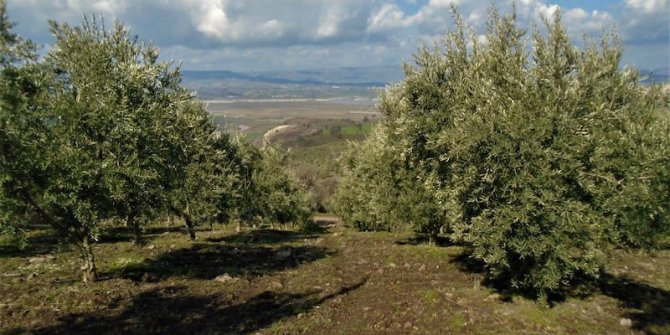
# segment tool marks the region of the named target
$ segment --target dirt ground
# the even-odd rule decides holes
[[[356,232],[340,226],[333,216],[315,218],[322,228],[312,232],[273,230],[252,230],[236,233],[229,227],[215,225],[214,230],[199,229],[197,242],[190,242],[180,227],[152,227],[147,230],[147,243],[141,247],[133,245],[130,233],[122,230],[108,231],[94,247],[102,280],[91,284],[80,283],[75,254],[57,245],[47,232],[31,237],[34,246],[22,251],[8,245],[0,246],[0,333],[9,334],[390,334],[670,334],[670,251],[664,250],[653,256],[615,251],[609,261],[606,274],[600,280],[594,293],[568,298],[551,306],[482,285],[482,274],[468,266],[461,246],[429,246],[413,240],[411,234],[373,233]]]

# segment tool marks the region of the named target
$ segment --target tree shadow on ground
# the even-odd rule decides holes
[[[620,305],[626,310],[627,315],[633,322],[633,328],[640,330],[648,334],[661,334],[670,332],[670,292],[626,277],[618,277],[603,271],[597,279],[576,276],[569,290],[549,296],[547,302],[551,305],[556,305],[565,301],[569,297],[586,298],[598,292],[618,300]],[[509,286],[509,282],[504,279],[490,280],[484,278],[482,284],[497,291],[503,301],[511,302],[514,296],[521,296],[528,299],[536,299],[537,295],[534,292],[514,289]],[[460,270],[472,273],[485,273],[485,267],[484,263],[473,258],[469,252],[465,251],[450,261],[457,265]]]
[[[117,226],[119,227],[114,227],[108,228],[101,232],[97,242],[103,244],[107,243],[128,242],[134,241],[136,237],[134,230],[129,227]],[[141,235],[143,242],[148,242],[162,234],[182,232],[185,236],[189,236],[184,227],[176,226],[171,226],[169,227],[147,227],[142,229],[142,235]]]
[[[18,243],[14,243],[8,242],[0,245],[0,258],[27,257],[39,256],[52,253],[63,249],[65,246],[54,232],[49,229],[44,228],[43,231],[35,235],[27,237],[25,241],[25,247],[21,248],[19,247]]]
[[[622,276],[617,277],[608,273],[603,273],[598,281],[600,291],[607,296],[617,299],[620,303],[627,311],[628,316],[633,322],[633,327],[648,334],[667,334],[670,330],[670,292]]]
[[[412,246],[429,244],[429,238],[427,235],[423,235],[419,234],[408,238],[399,240],[399,241],[394,242],[398,245],[414,245]],[[451,246],[460,245],[449,238],[445,236],[438,236],[435,245],[437,246],[444,247]]]
[[[325,234],[325,230],[320,229],[315,231],[292,231],[269,229],[260,229],[240,233],[223,237],[209,238],[206,239],[207,241],[217,243],[221,242],[231,244],[271,244],[288,243],[303,239],[316,238],[321,234]]]
[[[368,276],[351,285],[342,287],[333,293],[327,294],[321,291],[313,291],[302,293],[281,293],[265,291],[242,302],[229,301],[221,295],[189,295],[185,287],[172,287],[153,289],[137,295],[129,305],[120,311],[112,305],[95,313],[87,314],[70,314],[59,319],[60,324],[50,327],[32,330],[33,334],[250,334],[285,318],[308,312],[317,306],[329,300],[359,288],[367,282]]]
[[[325,248],[314,246],[284,246],[277,248],[252,245],[223,245],[207,243],[197,243],[188,248],[175,250],[160,255],[154,259],[149,259],[140,264],[128,267],[122,270],[120,276],[138,281],[157,281],[165,278],[178,276],[199,279],[209,280],[225,273],[231,276],[237,276],[249,278],[265,275],[291,268],[323,258],[329,254]],[[102,277],[117,277],[120,273],[107,273]]]

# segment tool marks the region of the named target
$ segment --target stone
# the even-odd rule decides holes
[[[502,296],[498,293],[492,293],[494,294],[490,294],[487,298],[487,300],[501,300],[502,298]]]
[[[145,272],[140,278],[142,282],[148,283],[157,282],[158,280],[157,276],[155,274],[147,272]]]
[[[213,279],[215,281],[222,283],[228,283],[237,281],[237,278],[235,278],[226,273],[220,275]]]
[[[282,284],[278,281],[274,281],[270,283],[269,288],[273,290],[279,290],[284,288],[283,284]]]
[[[408,321],[404,323],[403,328],[406,329],[412,328],[413,326],[411,322]]]
[[[32,264],[36,264],[43,263],[47,262],[55,258],[54,256],[50,255],[46,255],[44,256],[32,257],[28,259],[28,262]]]
[[[620,325],[624,327],[632,327],[632,320],[628,318],[621,318],[619,322]]]
[[[152,244],[144,248],[147,250],[151,250],[155,249],[155,246],[156,245]]]
[[[280,259],[286,259],[291,257],[291,250],[289,249],[280,249],[282,250],[278,250],[275,255],[275,258]]]

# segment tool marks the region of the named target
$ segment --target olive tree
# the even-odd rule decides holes
[[[262,215],[265,221],[270,223],[272,227],[276,223],[282,226],[290,225],[304,227],[307,223],[315,206],[304,189],[300,185],[293,176],[286,172],[285,165],[287,154],[274,147],[268,146],[261,149],[262,157],[259,168],[252,177],[254,185],[257,185],[257,190],[263,204],[262,209]]]
[[[244,226],[255,226],[260,223],[285,225],[289,224],[303,226],[308,220],[314,208],[313,202],[308,197],[305,191],[292,175],[286,172],[284,166],[286,155],[278,149],[270,146],[257,147],[243,137],[235,137],[226,148],[226,152],[229,174],[234,178],[227,178],[232,191],[221,198],[220,207],[222,212],[226,211],[230,213],[230,218],[236,219],[238,232]]]
[[[94,17],[76,27],[50,22],[56,42],[35,74],[26,80],[40,94],[28,104],[2,111],[16,120],[29,119],[30,123],[13,122],[37,137],[11,135],[12,147],[2,153],[8,158],[3,169],[3,187],[13,193],[12,202],[3,201],[3,208],[8,203],[14,206],[13,214],[24,216],[27,211],[37,213],[42,221],[48,223],[80,252],[83,262],[83,281],[95,281],[97,274],[91,244],[97,238],[102,223],[113,220],[122,221],[137,230],[146,222],[160,214],[172,198],[171,191],[184,185],[175,182],[175,177],[201,175],[199,169],[206,169],[196,157],[198,149],[206,147],[212,130],[202,109],[194,105],[192,94],[179,86],[180,72],[168,63],[158,62],[158,50],[130,36],[128,30],[118,23],[109,31]],[[184,210],[189,202],[175,200],[174,207]],[[30,182],[16,182],[34,176]]]
[[[425,169],[413,165],[408,156],[396,142],[398,140],[393,132],[389,118],[378,124],[369,138],[361,143],[352,143],[340,160],[343,167],[343,178],[335,194],[336,210],[345,224],[364,231],[399,231],[410,229],[421,235],[427,235],[430,244],[435,244],[441,227],[446,224],[445,216],[429,192],[429,183],[421,174]],[[379,110],[385,110],[382,104]]]
[[[472,257],[483,262],[489,278],[501,280],[516,288],[541,296],[566,289],[577,276],[598,277],[604,253],[614,245],[654,247],[658,238],[669,231],[670,189],[670,121],[667,96],[656,86],[642,86],[636,71],[620,67],[621,49],[615,36],[604,36],[598,44],[587,39],[582,50],[572,45],[558,13],[552,18],[542,18],[542,25],[534,25],[531,34],[517,24],[515,15],[500,15],[494,8],[490,13],[484,43],[456,16],[456,29],[448,33],[442,42],[420,48],[415,57],[415,65],[405,65],[406,79],[381,96],[379,108],[387,118],[380,125],[388,137],[382,144],[374,137],[367,141],[378,142],[373,156],[397,158],[402,163],[393,165],[391,171],[379,161],[394,162],[384,159],[350,168],[343,187],[367,189],[368,184],[393,183],[394,178],[409,171],[413,190],[425,190],[417,203],[437,210],[405,211],[416,220],[429,222],[432,215],[443,216],[433,221],[449,224],[454,232],[451,237],[469,244]],[[404,202],[401,192],[388,192],[389,187],[377,187],[357,200],[359,204],[367,201],[372,213],[379,211],[375,197],[396,197],[391,202]],[[372,152],[359,149],[354,158],[363,163]],[[365,219],[365,213],[341,206],[346,213]]]
[[[525,31],[516,24],[514,15],[500,16],[494,11],[490,16],[486,47],[477,45],[474,37],[470,54],[455,33],[450,46],[463,56],[459,61],[461,77],[451,82],[462,92],[457,94],[460,102],[452,107],[453,125],[443,130],[436,138],[435,145],[444,155],[441,160],[445,173],[439,177],[445,186],[440,192],[447,211],[455,216],[457,235],[472,246],[473,256],[485,263],[489,276],[541,296],[568,288],[575,276],[597,277],[602,266],[602,255],[612,246],[631,243],[641,246],[652,246],[661,233],[669,231],[668,218],[670,199],[667,167],[670,162],[667,99],[661,96],[657,87],[641,87],[636,71],[620,68],[621,50],[614,37],[604,36],[599,46],[587,40],[583,51],[571,45],[558,13],[551,19],[543,19],[546,34],[535,26],[529,40],[525,39]]]
[[[179,216],[183,219],[191,240],[195,239],[195,226],[206,224],[211,225],[216,222],[227,222],[234,214],[234,199],[238,198],[241,190],[236,189],[240,184],[242,169],[237,168],[240,163],[239,150],[228,135],[217,133],[204,106],[198,102],[185,104],[180,121],[184,123],[176,127],[182,130],[181,141],[187,145],[180,146],[179,152],[172,156],[174,166],[182,166],[166,178],[166,184],[170,185],[168,204],[168,211]]]
[[[45,98],[43,71],[36,63],[36,48],[31,42],[23,39],[12,31],[14,25],[9,19],[6,12],[6,4],[4,0],[0,0],[0,201],[0,232],[8,233],[20,238],[26,226],[35,213],[31,209],[30,203],[33,198],[33,190],[47,177],[44,172],[46,167],[36,163],[42,161],[41,152],[37,149],[47,141],[46,127],[41,111],[32,106]]]

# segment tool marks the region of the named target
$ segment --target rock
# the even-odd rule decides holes
[[[222,283],[228,283],[237,281],[238,279],[233,277],[226,273],[220,275],[213,279],[215,281]]]
[[[28,262],[32,264],[36,264],[43,263],[47,262],[55,258],[51,255],[46,255],[44,256],[32,257],[28,259]]]
[[[628,318],[621,318],[619,322],[620,325],[624,327],[632,327],[632,320]]]
[[[403,328],[406,329],[412,328],[413,326],[411,322],[408,321],[404,323]]]
[[[422,264],[419,268],[418,270],[421,272],[425,271],[426,269],[426,265],[424,264]]]
[[[502,298],[502,296],[498,293],[494,293],[490,295],[489,295],[486,300],[501,300]]]
[[[274,281],[270,283],[269,288],[273,290],[279,290],[284,288],[283,284],[282,284],[278,281]]]
[[[340,232],[336,232],[332,234],[333,237],[337,237],[341,235],[341,233]]]
[[[371,310],[371,307],[365,307],[364,306],[363,311],[367,311],[366,312]]]
[[[158,280],[157,276],[155,274],[147,272],[145,272],[140,278],[142,282],[148,283],[157,282]]]
[[[156,245],[152,244],[144,248],[147,250],[151,250],[155,249],[155,246]]]
[[[276,252],[275,257],[277,259],[286,259],[291,257],[291,250],[289,249],[281,249]]]

